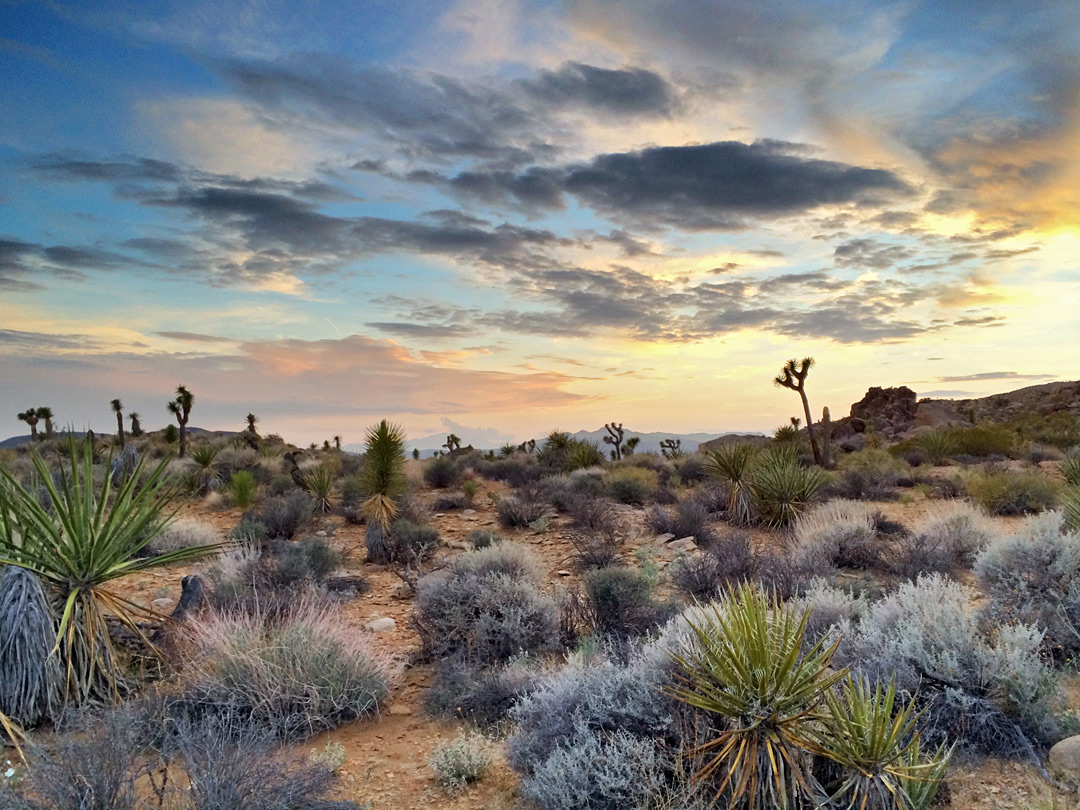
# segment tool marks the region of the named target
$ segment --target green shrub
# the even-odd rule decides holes
[[[775,451],[767,453],[753,473],[752,488],[755,509],[763,524],[771,528],[779,528],[789,525],[812,504],[825,485],[825,475],[819,467],[802,467],[791,454]]]
[[[294,490],[288,496],[267,498],[255,515],[257,522],[265,526],[269,539],[279,538],[290,539],[311,519],[313,512],[313,502],[303,491]]]
[[[969,471],[964,480],[964,485],[969,496],[989,513],[995,515],[1013,515],[1032,514],[1055,508],[1061,485],[1038,470],[1011,470],[987,466],[980,470]]]
[[[657,488],[658,484],[658,477],[657,472],[640,467],[630,466],[621,466],[611,470],[608,478],[607,487],[609,495],[617,501],[621,503],[633,505],[643,505]]]
[[[460,477],[460,473],[454,461],[449,456],[436,456],[429,460],[424,467],[423,476],[426,483],[433,488],[444,489],[455,485]]]
[[[311,496],[313,510],[322,513],[329,511],[332,505],[332,496],[337,478],[336,470],[331,465],[323,463],[304,474],[304,481]]]
[[[462,735],[451,741],[440,744],[432,752],[429,761],[437,780],[446,792],[453,794],[462,791],[469,785],[479,781],[487,774],[492,764],[489,742],[481,735],[473,733],[466,735]]]
[[[400,517],[391,524],[388,535],[390,559],[392,562],[409,563],[425,558],[437,548],[440,542],[440,535],[437,529],[430,525],[421,525]]]
[[[724,444],[720,449],[707,453],[705,465],[708,472],[725,483],[728,488],[727,519],[737,525],[748,525],[756,519],[752,483],[752,476],[759,454],[757,448],[747,443]]]
[[[1060,472],[1067,485],[1072,486],[1080,486],[1080,448],[1072,448],[1065,456],[1060,465]]]
[[[475,550],[479,550],[487,548],[500,542],[501,538],[496,533],[486,530],[481,529],[471,530],[468,536],[468,542],[471,548]]]
[[[566,470],[570,471],[600,466],[604,465],[605,459],[603,450],[596,444],[585,441],[573,441],[567,451],[564,466]]]
[[[257,484],[254,474],[248,470],[239,470],[233,474],[229,482],[229,494],[234,505],[242,509],[248,509],[254,504],[257,494]]]
[[[589,603],[591,625],[594,631],[621,636],[639,635],[649,631],[671,616],[671,608],[656,601],[653,595],[655,584],[649,576],[640,570],[618,566],[612,566],[588,572],[585,577],[585,587]]]
[[[526,528],[550,514],[549,507],[540,490],[534,486],[526,486],[519,489],[512,495],[500,499],[496,508],[497,519],[501,525],[507,528]]]
[[[982,457],[997,455],[1011,458],[1018,450],[1017,433],[1004,425],[988,422],[968,427],[948,428],[948,434],[952,441],[954,448],[952,452],[959,455]]]
[[[942,466],[955,451],[957,445],[952,433],[941,428],[928,431],[914,439],[912,443],[916,448],[924,453],[928,461],[935,466]]]

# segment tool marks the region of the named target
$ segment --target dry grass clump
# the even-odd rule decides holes
[[[331,608],[303,601],[288,614],[271,617],[259,612],[213,613],[192,624],[189,650],[183,676],[183,703],[193,714],[228,714],[242,717],[253,726],[266,728],[282,741],[303,739],[351,720],[375,714],[390,690],[390,660],[370,647],[361,635],[343,626],[338,615]]]
[[[223,537],[214,526],[205,521],[195,518],[179,518],[165,528],[151,543],[152,550],[156,553],[162,553],[179,549],[210,545],[223,542]]]
[[[833,500],[809,510],[798,517],[794,529],[794,556],[798,565],[806,571],[825,574],[838,567],[863,569],[879,567],[882,559],[883,545],[878,541],[872,509],[863,503],[846,500]]]

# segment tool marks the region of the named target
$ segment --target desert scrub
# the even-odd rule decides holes
[[[468,551],[456,557],[449,569],[420,580],[414,623],[420,635],[425,655],[437,659],[460,657],[470,663],[489,665],[508,660],[518,654],[551,650],[556,644],[558,633],[558,613],[553,599],[542,591],[538,564],[527,550],[506,542],[478,551]]]
[[[446,660],[438,666],[432,685],[425,694],[425,708],[434,715],[464,720],[484,729],[498,730],[507,718],[514,705],[527,693],[535,687],[541,676],[541,665],[527,656],[519,656],[492,667],[467,663],[459,658]]]
[[[433,751],[429,759],[429,763],[439,784],[447,793],[454,794],[463,791],[466,787],[483,779],[491,768],[492,758],[490,751],[490,743],[482,735],[475,733],[461,735],[451,741],[439,744]]]
[[[889,566],[896,573],[908,578],[930,573],[948,573],[972,565],[978,552],[994,538],[994,532],[985,512],[968,501],[952,500],[932,504],[926,513],[909,534],[899,538],[889,556]]]
[[[720,595],[728,586],[755,579],[760,558],[753,553],[749,535],[739,530],[732,530],[713,540],[700,555],[682,555],[668,568],[667,572],[673,586],[683,594],[691,599],[704,602],[710,601]]]
[[[847,568],[866,569],[879,567],[882,560],[883,545],[878,539],[871,508],[859,502],[843,500],[833,500],[802,513],[795,522],[793,555],[797,566],[810,573],[827,574],[840,567]]]
[[[701,499],[688,497],[681,500],[673,507],[653,506],[646,513],[646,524],[658,534],[672,534],[677,538],[692,536],[698,546],[706,547],[716,539],[716,533],[711,523],[712,516]]]
[[[426,462],[423,471],[423,479],[432,488],[443,489],[454,486],[460,478],[460,473],[453,459],[447,456],[436,456]]]
[[[370,647],[362,636],[342,625],[336,612],[322,605],[299,605],[287,615],[271,617],[258,613],[210,614],[191,624],[191,651],[184,667],[182,703],[192,716],[237,714],[252,726],[265,728],[283,741],[299,741],[348,721],[373,715],[390,691],[389,661]]]
[[[497,518],[500,524],[506,528],[526,528],[550,514],[550,509],[540,489],[534,485],[527,485],[520,488],[513,494],[499,500],[496,509]]]
[[[313,513],[313,503],[306,493],[295,489],[285,496],[269,497],[251,517],[252,522],[263,526],[269,539],[283,538],[290,539],[309,521]],[[249,518],[246,512],[241,522]]]
[[[161,553],[181,549],[203,546],[208,546],[222,542],[223,538],[214,526],[207,522],[196,518],[179,518],[163,529],[149,545],[154,553]]]
[[[1061,513],[1049,513],[1028,519],[1018,533],[998,538],[981,552],[975,562],[974,570],[980,586],[990,598],[981,611],[985,620],[997,623],[1025,623],[1046,629],[1046,650],[1060,659],[1073,658],[1080,650],[1080,558],[1080,531],[1066,529]]]
[[[421,525],[404,518],[399,518],[390,525],[387,538],[390,562],[408,563],[423,559],[432,553],[440,544],[440,534],[434,526],[425,524]]]
[[[654,596],[655,583],[652,577],[638,569],[619,566],[612,566],[589,572],[585,575],[585,588],[588,599],[588,620],[594,632],[620,636],[632,636],[644,634],[670,618],[672,611],[672,605],[658,602]]]
[[[609,472],[607,487],[608,494],[615,500],[621,503],[632,505],[643,505],[657,488],[658,484],[658,476],[656,472],[642,467],[632,466],[621,466],[613,469]]]
[[[258,485],[254,474],[248,469],[235,471],[229,480],[228,491],[233,504],[239,508],[244,509],[250,508],[256,501]]]
[[[982,469],[969,471],[964,480],[966,491],[973,500],[993,515],[1017,515],[1038,513],[1055,507],[1061,484],[1038,470],[1011,470],[988,465]]]
[[[754,505],[759,520],[768,528],[781,528],[791,525],[800,514],[811,506],[825,485],[825,475],[819,467],[802,467],[791,447],[773,448],[761,457],[752,475],[751,487]]]

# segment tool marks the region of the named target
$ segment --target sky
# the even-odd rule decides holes
[[[166,403],[181,383],[196,395],[191,424],[210,429],[241,429],[250,410],[263,428],[300,444],[340,435],[349,444],[382,417],[397,421],[414,437],[453,431],[470,443],[491,444],[619,421],[634,431],[769,431],[802,411],[796,396],[770,382],[789,357],[816,357],[807,387],[815,415],[825,405],[838,417],[871,386],[907,385],[924,397],[981,396],[1053,380],[1080,378],[1080,5],[1073,0],[903,0],[548,1],[306,0],[191,0],[187,2],[0,0],[0,438],[27,432],[16,413],[48,404],[61,425],[115,429],[109,401],[118,397],[152,430],[167,424]]]

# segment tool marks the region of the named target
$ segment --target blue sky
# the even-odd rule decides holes
[[[50,404],[61,423],[110,429],[109,400],[118,396],[152,428],[166,423],[165,402],[181,382],[197,394],[194,422],[209,428],[241,427],[247,411],[259,413],[265,428],[302,443],[341,434],[350,442],[378,417],[398,419],[414,437],[447,429],[493,441],[622,421],[636,430],[771,429],[797,410],[791,396],[768,382],[789,356],[815,355],[812,404],[840,414],[871,385],[909,385],[922,395],[978,395],[1080,374],[1075,354],[1080,213],[1080,6],[1072,2],[813,2],[569,2],[195,2],[0,2],[0,374],[0,436],[21,433],[16,412]]]

